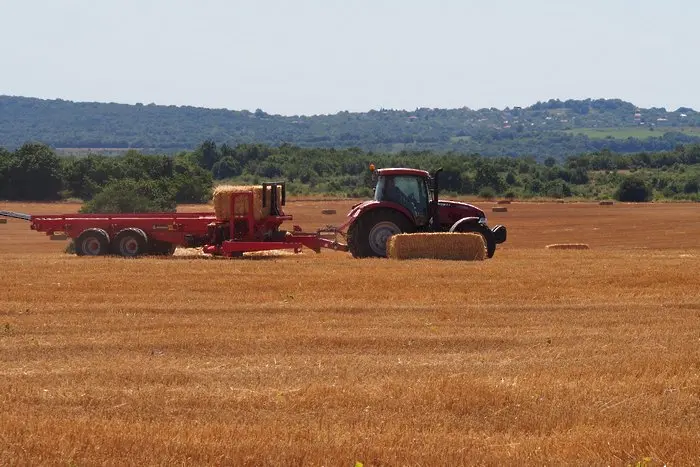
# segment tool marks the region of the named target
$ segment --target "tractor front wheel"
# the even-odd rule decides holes
[[[387,253],[387,242],[391,236],[402,233],[412,232],[416,229],[409,220],[400,212],[383,209],[378,210],[370,211],[360,216],[351,226],[348,232],[348,241],[349,249],[352,255],[357,258],[374,257],[386,257]]]
[[[450,230],[450,232],[454,232],[467,233],[471,232],[480,234],[483,238],[486,246],[487,254],[487,258],[491,258],[495,255],[496,246],[495,235],[491,230],[481,224],[473,223],[464,223],[453,226]]]

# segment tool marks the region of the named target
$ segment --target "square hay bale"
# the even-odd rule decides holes
[[[486,247],[483,237],[476,233],[459,233],[437,232],[431,233],[397,234],[389,238],[387,248],[387,256],[392,259],[430,259],[479,261],[486,259]]]
[[[586,250],[590,249],[589,244],[575,243],[568,243],[566,244],[551,244],[546,246],[547,249],[568,250]]]
[[[7,224],[7,219],[3,217],[4,218],[0,218],[0,224]]]
[[[496,204],[503,205],[507,205],[511,204],[511,200],[500,200],[496,202],[498,203]]]
[[[234,193],[253,192],[253,215],[255,220],[258,221],[265,217],[270,215],[270,206],[271,188],[267,187],[267,194],[266,198],[267,202],[264,208],[262,204],[262,186],[242,186],[222,185],[215,188],[213,195],[213,200],[215,213],[217,220],[229,220],[231,217],[231,198]],[[237,198],[234,208],[234,215],[248,215],[249,204],[247,198]],[[279,189],[277,192],[278,204],[281,204],[281,193]]]
[[[492,212],[508,212],[508,211],[507,207],[503,206],[496,206],[492,208]]]
[[[610,206],[614,204],[614,202],[612,201],[601,201],[600,200],[599,205],[604,206]]]

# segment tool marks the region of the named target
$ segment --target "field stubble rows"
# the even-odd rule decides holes
[[[63,244],[51,242],[14,220],[0,228],[0,464],[259,464],[364,465],[458,465],[518,463],[628,464],[650,457],[655,463],[694,464],[700,452],[700,298],[697,292],[700,227],[697,205],[568,205],[516,203],[490,222],[507,224],[511,236],[494,260],[474,263],[422,261],[354,260],[339,252],[230,260],[211,260],[185,255],[170,259],[77,258],[60,253]],[[297,202],[288,207],[302,226],[316,227],[339,220],[348,203]],[[568,241],[590,243],[591,251],[547,251],[543,245]],[[340,215],[327,221],[317,209],[336,206]],[[38,206],[2,205],[0,209],[29,210]],[[67,207],[43,206],[53,211]]]

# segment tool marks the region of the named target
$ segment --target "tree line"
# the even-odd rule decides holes
[[[633,104],[616,99],[576,100],[539,102],[527,108],[443,109],[421,108],[410,110],[379,109],[366,112],[339,112],[333,115],[293,116],[271,115],[260,109],[253,111],[137,104],[93,103],[0,96],[0,142],[14,149],[28,139],[36,139],[58,148],[137,148],[143,151],[175,153],[181,150],[193,150],[204,139],[233,145],[261,143],[275,147],[287,143],[300,147],[341,148],[361,147],[365,151],[392,152],[407,150],[453,151],[491,156],[534,156],[541,159],[550,156],[563,160],[569,155],[608,149],[617,152],[632,152],[672,150],[677,144],[700,143],[700,132],[683,132],[689,128],[700,126],[700,113],[684,108],[668,111],[662,108],[638,109]],[[654,129],[631,137],[591,138],[575,130],[584,128]]]
[[[85,156],[60,156],[48,146],[40,143],[27,143],[13,151],[0,148],[0,200],[44,200],[77,199],[86,202],[84,210],[112,212],[174,210],[177,203],[203,203],[210,200],[213,183],[257,184],[263,181],[287,181],[289,194],[304,195],[314,193],[364,198],[372,196],[371,175],[367,167],[372,163],[379,167],[411,167],[432,171],[442,167],[441,186],[450,195],[472,195],[490,198],[498,196],[525,199],[534,197],[639,200],[659,199],[700,200],[700,145],[680,145],[672,150],[655,153],[618,154],[606,150],[570,157],[561,162],[551,156],[541,162],[532,157],[486,157],[478,154],[440,153],[429,151],[403,151],[396,153],[376,153],[354,148],[304,148],[286,144],[276,147],[261,144],[219,145],[212,141],[205,141],[192,151],[183,151],[173,155],[148,155],[132,150],[120,156],[89,155]],[[626,192],[642,193],[629,199]]]

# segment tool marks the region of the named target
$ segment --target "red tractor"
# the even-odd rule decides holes
[[[499,225],[489,229],[484,211],[470,204],[439,199],[439,178],[440,168],[432,177],[427,171],[407,168],[387,168],[374,171],[374,166],[369,167],[375,172],[376,182],[375,195],[373,200],[366,201],[353,207],[348,215],[350,217],[347,235],[348,241],[348,248],[354,257],[385,257],[387,241],[392,235],[400,233],[429,232],[476,232],[483,236],[487,249],[487,257],[493,257],[497,245],[506,241],[507,231],[505,226]]]

